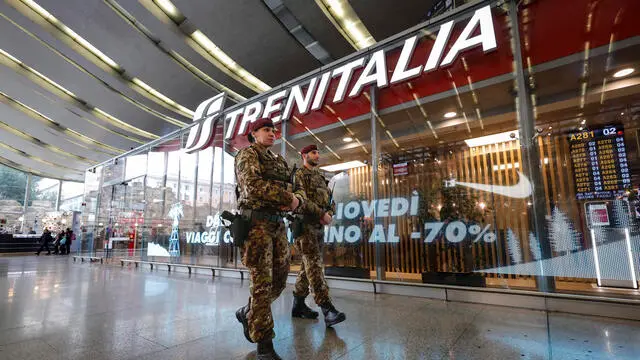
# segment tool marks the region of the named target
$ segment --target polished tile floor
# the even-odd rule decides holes
[[[139,270],[95,264],[76,264],[64,257],[0,257],[0,360],[37,359],[128,359],[145,360],[182,359],[255,359],[254,345],[246,342],[233,312],[246,301],[249,283],[238,280],[160,271]],[[348,314],[347,322],[327,330],[322,322],[290,319],[291,290],[290,286],[273,306],[277,335],[275,346],[283,359],[640,359],[640,322],[636,322],[461,303],[448,303],[417,298],[334,290],[333,295],[337,306]]]

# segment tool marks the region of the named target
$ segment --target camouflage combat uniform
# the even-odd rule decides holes
[[[242,249],[242,262],[250,271],[250,291],[249,310],[247,314],[250,339],[256,342],[272,339],[275,335],[271,309],[271,304],[284,290],[289,269],[289,251],[285,225],[281,217],[276,222],[271,219],[253,219],[250,231]],[[292,185],[288,183],[291,171],[285,160],[260,144],[255,143],[241,150],[235,158],[235,168],[239,194],[238,206],[242,210],[256,210],[263,214],[282,215],[282,209],[293,201]],[[304,193],[296,194],[299,198],[304,198]]]
[[[307,201],[300,211],[304,217],[304,226],[302,235],[295,239],[295,246],[302,256],[302,264],[295,284],[294,295],[305,298],[312,289],[315,302],[319,305],[329,303],[330,299],[328,286],[324,277],[323,268],[322,247],[324,239],[324,226],[319,223],[320,219],[327,211],[332,217],[334,209],[330,203],[330,190],[326,184],[324,176],[316,169],[310,170],[304,167],[297,170],[296,177],[296,183],[304,188]]]

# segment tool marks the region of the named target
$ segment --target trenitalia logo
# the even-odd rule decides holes
[[[393,72],[387,72],[385,50],[383,49],[360,57],[345,64],[314,77],[307,82],[276,91],[264,99],[247,104],[225,114],[224,121],[228,123],[225,139],[229,139],[238,134],[244,134],[250,123],[262,118],[270,118],[275,123],[288,120],[291,116],[295,107],[301,116],[313,111],[318,110],[326,103],[336,104],[342,102],[347,95],[351,98],[358,97],[366,86],[373,85],[382,88],[402,82],[451,64],[461,52],[481,45],[484,52],[496,49],[497,45],[490,6],[485,6],[474,13],[459,36],[445,55],[445,49],[449,43],[454,25],[453,20],[441,25],[425,64],[409,68],[420,35],[415,35],[405,40]],[[205,129],[214,125],[208,116],[204,122],[190,133],[188,151],[196,151],[209,146],[214,129]],[[195,119],[210,115],[202,106],[211,103],[214,99],[209,99],[197,108]],[[330,100],[325,98],[332,79],[338,79],[335,95]],[[365,68],[349,90],[348,87],[356,69]],[[472,35],[478,30],[477,35]],[[202,133],[199,137],[197,133]]]
[[[226,99],[226,93],[220,93],[214,97],[210,98],[199,105],[195,111],[193,121],[196,122],[202,120],[202,121],[191,128],[187,140],[185,147],[185,151],[189,153],[209,147],[214,139],[218,122]]]

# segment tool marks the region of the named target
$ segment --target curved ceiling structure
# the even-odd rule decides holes
[[[227,105],[239,102],[365,47],[423,21],[435,0],[405,0],[401,5],[384,0],[319,0],[303,2],[288,0],[2,0],[0,6],[0,163],[22,170],[66,180],[82,180],[86,168],[189,124],[194,110],[201,101],[223,91],[229,95]]]

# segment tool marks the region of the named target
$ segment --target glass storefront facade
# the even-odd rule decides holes
[[[41,234],[45,227],[56,232],[71,226],[74,212],[80,212],[82,207],[84,187],[83,183],[48,178],[26,173],[0,164],[0,234],[27,234],[32,233]]]
[[[485,1],[468,4],[386,41],[225,111],[209,147],[189,152],[189,128],[89,170],[86,175],[83,214],[83,249],[88,250],[114,249],[120,256],[226,267],[241,267],[239,256],[219,218],[220,211],[235,209],[234,153],[247,144],[241,117],[226,116],[246,106],[269,103],[269,99],[280,92],[283,104],[296,90],[298,97],[288,120],[276,123],[281,135],[275,148],[292,164],[300,162],[299,149],[313,142],[321,149],[323,170],[333,190],[337,211],[334,221],[325,231],[324,258],[328,275],[410,282],[626,296],[635,296],[640,272],[640,204],[638,197],[640,166],[640,29],[634,23],[634,15],[640,13],[640,3],[634,0],[570,1],[537,0],[533,1]],[[292,246],[292,272],[299,266],[299,257]],[[284,103],[273,115],[287,111]]]

